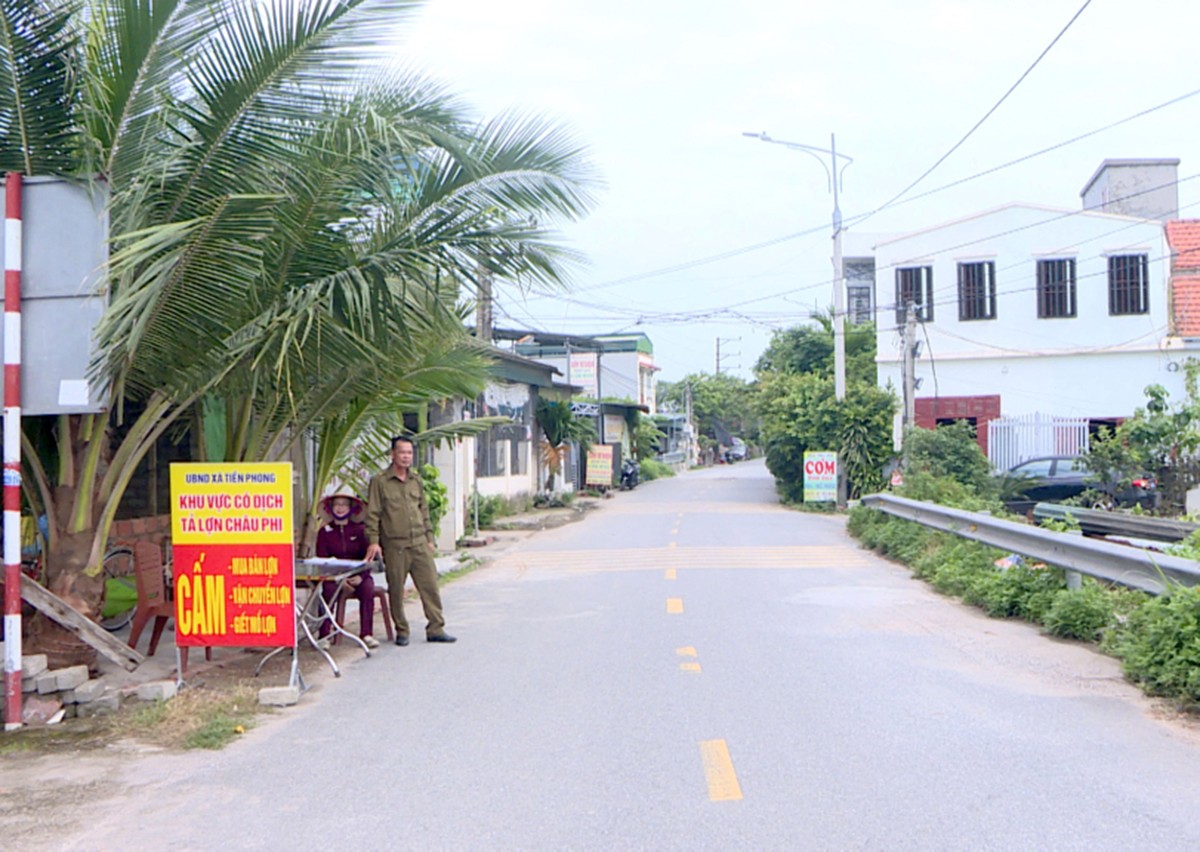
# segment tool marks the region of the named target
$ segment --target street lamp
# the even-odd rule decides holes
[[[791,142],[773,139],[765,132],[758,133],[744,132],[743,136],[757,139],[808,153],[820,162],[827,174],[833,197],[832,228],[833,232],[834,300],[833,329],[834,339],[835,398],[841,402],[845,396],[844,290],[841,233],[843,229],[838,199],[839,185],[842,173],[854,160],[850,157],[836,152],[835,136],[831,133],[831,148],[827,149]],[[823,153],[829,155],[832,168],[824,163]],[[845,162],[839,170],[838,163],[839,156]]]

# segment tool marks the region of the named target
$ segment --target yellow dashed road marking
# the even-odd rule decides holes
[[[668,598],[666,602],[666,610],[668,614],[679,614],[683,613],[683,602],[681,598]]]
[[[679,664],[680,670],[691,673],[701,673],[701,665],[697,662],[685,662]]]
[[[700,751],[708,788],[710,801],[731,801],[744,799],[730,756],[726,742],[724,739],[700,741]]]
[[[676,654],[679,656],[696,658],[697,654],[696,648],[692,646],[684,646],[676,649]]]
[[[675,580],[677,577],[677,573],[675,568],[668,568],[665,572],[664,578],[667,580]]]

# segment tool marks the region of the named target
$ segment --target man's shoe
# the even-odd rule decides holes
[[[427,642],[438,643],[453,643],[457,641],[456,637],[444,633],[442,634],[438,634],[427,636]]]
[[[402,635],[397,635],[395,639],[395,645],[400,646],[406,646],[409,644],[409,640],[408,636]]]

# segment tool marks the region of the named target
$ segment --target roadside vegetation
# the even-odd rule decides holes
[[[1039,563],[859,505],[850,510],[848,530],[866,547],[905,564],[938,591],[978,607],[993,617],[1021,619],[1039,625],[1050,635],[1089,642],[1121,661],[1127,677],[1150,694],[1167,698],[1190,710],[1200,709],[1200,589],[1176,587],[1158,597],[1085,578],[1079,588],[1069,589],[1062,568]],[[911,431],[904,446],[908,467],[899,495],[972,511],[1003,512],[997,478],[989,475],[987,462],[966,423],[952,427]],[[1177,554],[1200,559],[1200,536],[1175,547]],[[1069,524],[1057,524],[1059,531],[1067,533]]]
[[[534,114],[504,114],[484,121],[468,113],[455,95],[414,73],[390,71],[396,27],[420,8],[414,0],[318,0],[247,3],[222,0],[80,0],[70,3],[4,0],[4,18],[17,26],[0,44],[0,125],[23,130],[0,135],[0,171],[59,177],[106,196],[111,252],[101,289],[108,299],[94,336],[93,387],[104,389],[101,414],[23,418],[25,502],[34,516],[47,515],[46,572],[49,587],[86,614],[96,612],[104,590],[100,570],[108,530],[140,463],[161,444],[184,444],[195,461],[275,461],[313,437],[320,444],[313,477],[301,484],[312,505],[334,475],[350,483],[386,458],[386,437],[403,431],[406,413],[423,433],[431,405],[453,396],[474,397],[489,379],[490,360],[462,323],[481,273],[526,286],[561,288],[578,260],[555,229],[589,212],[597,179],[585,149],[566,129]],[[56,629],[52,622],[35,617],[31,650]],[[482,418],[458,429],[487,429]],[[434,426],[430,441],[450,434]]]

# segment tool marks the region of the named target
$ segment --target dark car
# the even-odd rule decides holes
[[[1146,474],[1133,479],[1127,486],[1114,482],[1100,482],[1093,477],[1085,466],[1085,458],[1072,456],[1050,456],[1026,460],[1002,474],[1008,483],[1004,500],[1009,509],[1018,512],[1028,511],[1038,502],[1060,502],[1080,495],[1088,491],[1096,492],[1096,496],[1088,504],[1089,508],[1102,509],[1138,505],[1148,509],[1155,508],[1160,502],[1156,479]]]

